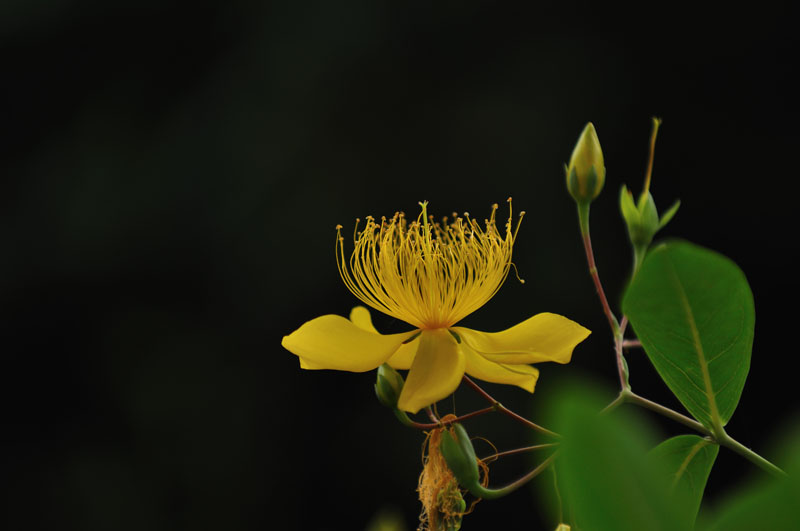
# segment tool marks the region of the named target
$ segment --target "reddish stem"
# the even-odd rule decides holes
[[[593,281],[604,312],[615,337],[617,335],[619,328],[617,321],[610,307],[600,280],[594,257],[590,235],[587,229],[582,238],[589,268],[589,272]]]
[[[468,376],[464,375],[462,380],[466,383],[482,396],[485,399],[492,404],[492,408],[500,412],[537,431],[556,438],[561,438],[558,434],[538,425],[507,408],[494,398],[471,379]]]
[[[550,448],[558,446],[558,443],[548,443],[546,444],[542,444],[525,447],[518,448],[501,452],[496,453],[488,456],[482,459],[484,461],[489,460],[487,459],[495,460],[501,457],[512,455],[543,449]]]
[[[437,422],[429,423],[420,423],[410,420],[410,426],[416,428],[425,430],[429,429],[433,429],[446,426],[456,422],[459,422],[488,413],[492,412],[496,409],[490,406],[490,407],[475,411],[469,413],[458,417],[447,420],[441,420],[437,419]]]

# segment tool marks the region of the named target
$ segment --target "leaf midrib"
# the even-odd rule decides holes
[[[720,417],[716,402],[712,384],[699,332],[687,295],[678,275],[674,264],[671,259],[668,261],[673,281],[676,286],[692,335],[694,345],[701,371],[705,388],[705,393],[709,406],[712,424],[711,428],[715,430],[721,426]]]
[[[671,487],[673,489],[675,488],[691,462],[696,454],[703,448],[710,443],[702,439],[695,444],[694,444],[690,451],[684,460],[679,467],[677,471]]]

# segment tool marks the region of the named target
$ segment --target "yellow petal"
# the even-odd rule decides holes
[[[500,363],[525,364],[552,361],[565,364],[570,361],[573,349],[591,333],[588,329],[560,315],[549,313],[540,313],[513,327],[497,333],[487,333],[461,327],[452,328],[471,348],[489,360]]]
[[[392,368],[402,370],[407,370],[411,368],[420,343],[419,336],[411,341],[400,346],[400,348],[389,358],[387,362]]]
[[[301,358],[301,367],[305,368],[342,370],[356,372],[363,372],[375,369],[395,353],[403,341],[414,335],[415,331],[398,334],[382,335],[363,330],[347,319],[337,315],[325,315],[304,323],[301,327],[282,339],[282,346]]]
[[[419,340],[419,347],[398,401],[398,408],[409,412],[414,413],[427,406],[450,395],[458,386],[464,373],[465,367],[464,355],[454,337],[445,329],[422,330]]]
[[[375,333],[379,333],[374,326],[371,319],[371,315],[368,309],[363,306],[356,306],[351,310],[349,318],[355,325],[364,330]]]
[[[312,370],[316,370],[325,369],[326,367],[316,364],[305,359],[306,358],[298,357],[301,369]]]
[[[524,364],[508,364],[496,363],[485,358],[462,342],[461,347],[465,357],[465,367],[466,373],[479,379],[494,383],[515,385],[533,393],[540,372],[534,367]]]
[[[395,369],[404,370],[408,370],[411,366],[419,345],[419,341],[417,337],[414,340],[402,345],[386,362]],[[375,328],[372,322],[369,310],[363,306],[355,306],[350,313],[350,320],[358,327],[375,333],[379,333]]]

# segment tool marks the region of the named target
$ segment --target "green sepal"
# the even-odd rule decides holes
[[[459,423],[453,423],[453,429],[457,438],[455,440],[448,429],[441,434],[440,450],[449,468],[460,485],[473,493],[479,486],[479,473],[476,454],[465,428]]]
[[[658,230],[662,229],[662,228],[668,224],[677,212],[681,204],[680,200],[677,200],[664,214],[661,218],[659,222]]]
[[[622,215],[628,226],[639,222],[639,212],[633,200],[632,194],[624,184],[620,191],[620,208]]]
[[[565,170],[567,182],[567,187],[568,191],[575,201],[581,202],[580,191],[580,185],[578,177],[575,168],[569,169],[565,166]]]
[[[633,241],[634,245],[649,245],[659,228],[659,218],[656,206],[652,196],[649,192],[640,197],[638,204],[638,209],[640,213],[641,226],[638,241]]]
[[[581,179],[578,175],[575,168],[569,169],[565,168],[567,180],[567,187],[570,194],[577,203],[590,203],[593,199],[597,197],[602,189],[603,183],[600,179],[596,168],[592,165],[585,176]]]
[[[395,408],[404,384],[404,380],[402,376],[390,366],[385,363],[378,367],[376,381],[374,387],[376,395],[380,403],[385,406],[391,408]]]

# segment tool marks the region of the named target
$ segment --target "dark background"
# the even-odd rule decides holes
[[[683,237],[726,254],[743,268],[755,293],[757,328],[750,377],[728,432],[765,453],[787,413],[797,410],[794,334],[796,327],[796,229],[798,117],[796,11],[763,2],[750,11],[694,5],[620,9],[592,4],[510,6],[499,2],[377,2],[190,3],[13,0],[0,3],[0,241],[2,480],[10,489],[0,504],[0,521],[5,529],[362,529],[381,508],[394,507],[413,530],[419,508],[415,495],[422,435],[399,424],[373,398],[373,374],[301,371],[279,340],[307,320],[326,313],[346,314],[356,301],[338,278],[333,252],[336,223],[350,230],[356,217],[414,211],[424,198],[437,215],[466,210],[480,218],[511,194],[516,209],[527,210],[514,254],[524,286],[511,277],[496,298],[462,323],[485,331],[504,329],[539,311],[561,312],[595,331],[568,366],[544,366],[536,395],[487,384],[506,404],[537,419],[563,380],[577,374],[603,382],[611,399],[616,381],[610,337],[588,276],[562,168],[585,122],[595,122],[609,171],[605,191],[592,208],[595,255],[612,303],[617,303],[631,259],[616,201],[622,183],[640,191],[652,115],[662,116],[652,191],[662,211],[679,197],[684,205],[662,235]],[[481,504],[465,523],[468,529],[552,529],[556,523],[530,491]],[[711,505],[759,470],[723,448],[707,487]],[[528,433],[503,417],[491,417],[469,426],[504,450],[527,440]],[[677,407],[640,351],[629,356],[634,390]],[[493,469],[493,485],[520,475],[530,463],[512,458]],[[469,392],[459,391],[456,404],[461,413],[481,405]],[[406,324],[376,315],[380,331],[406,331]],[[682,429],[650,417],[664,437]]]

